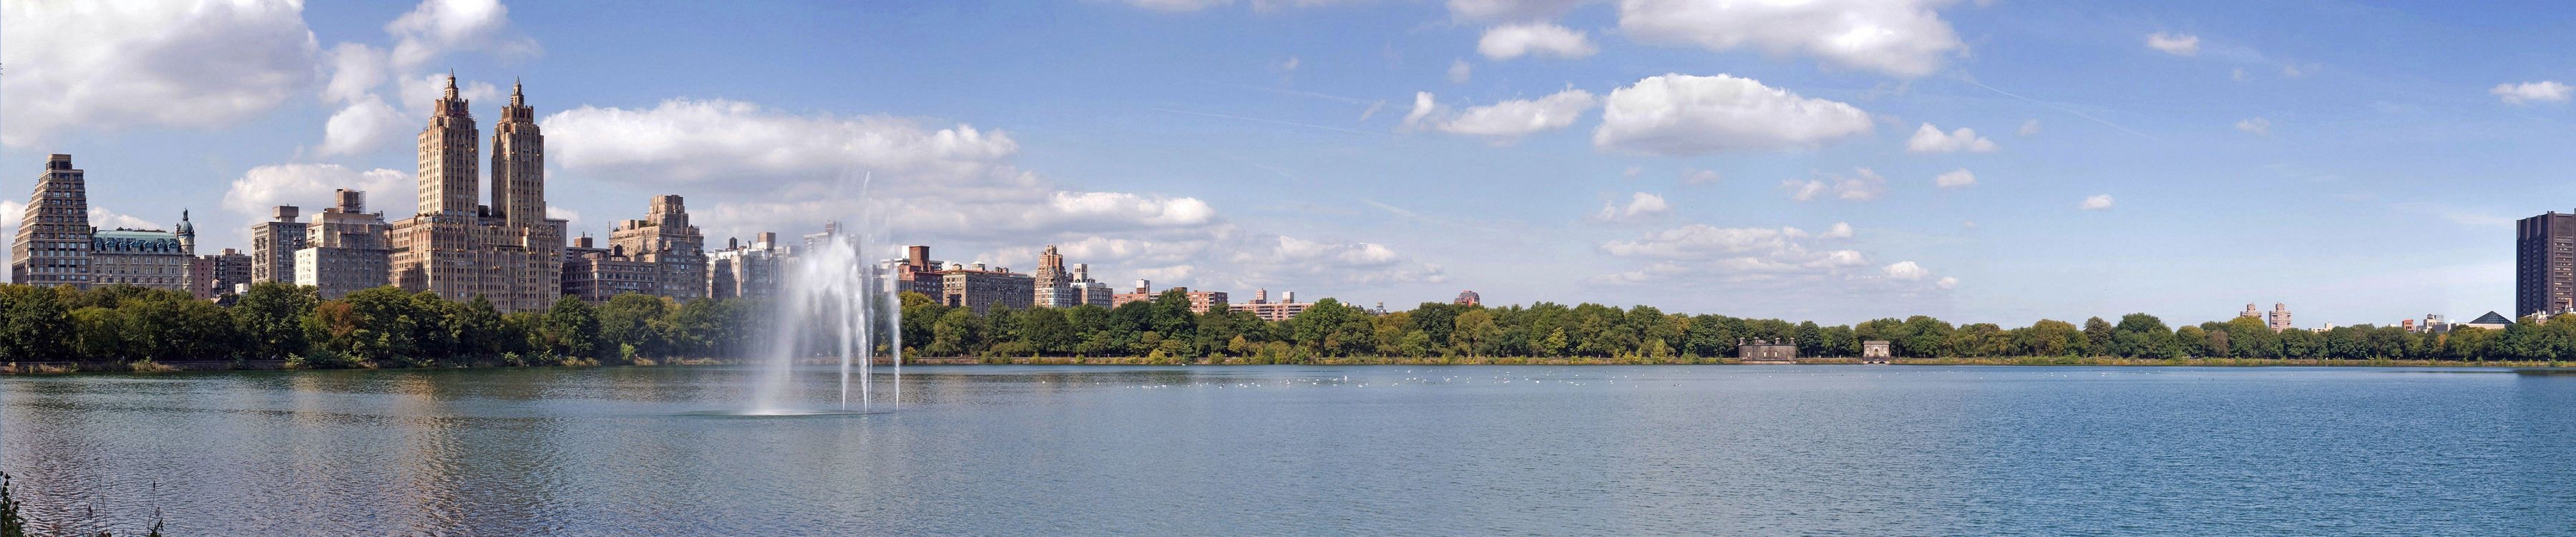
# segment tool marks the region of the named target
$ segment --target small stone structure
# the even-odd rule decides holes
[[[1737,357],[1744,362],[1792,362],[1799,356],[1794,337],[1784,342],[1773,340],[1739,338],[1737,349]]]
[[[1861,342],[1861,358],[1868,359],[1878,359],[1882,360],[1892,358],[1891,342],[1882,340],[1874,340]]]

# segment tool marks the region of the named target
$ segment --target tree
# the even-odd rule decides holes
[[[603,352],[600,335],[602,324],[597,313],[591,306],[575,297],[563,296],[543,316],[539,332],[546,350],[557,356],[570,359],[577,358],[598,358]]]
[[[1473,307],[1457,315],[1451,341],[1451,345],[1461,354],[1476,356],[1485,355],[1501,335],[1502,329],[1495,322],[1493,312],[1481,307]]]
[[[2113,326],[2099,317],[2089,317],[2083,326],[2084,342],[2082,353],[2089,355],[2099,355],[2108,353],[2115,333]]]
[[[321,302],[315,288],[272,281],[254,284],[239,298],[233,308],[233,317],[241,333],[248,341],[252,359],[281,360],[306,352],[310,342],[302,325],[304,320]]]
[[[71,355],[75,326],[72,317],[56,292],[42,287],[19,285],[0,286],[0,362],[49,360]]]
[[[2085,345],[2085,335],[2072,324],[2061,321],[2043,319],[2026,328],[2014,330],[2015,345],[2024,356],[2072,356],[2081,352]]]

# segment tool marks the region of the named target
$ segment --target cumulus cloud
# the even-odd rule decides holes
[[[1487,29],[1478,43],[1478,52],[1491,60],[1508,60],[1527,55],[1572,59],[1590,56],[1599,50],[1590,42],[1586,34],[1553,24],[1545,23],[1529,23],[1497,26]]]
[[[2269,129],[2271,122],[2267,119],[2260,117],[2253,118],[2242,120],[2234,124],[2234,128],[2240,131],[2262,136],[2269,136]]]
[[[1266,241],[1237,246],[1230,261],[1237,265],[1238,277],[1230,283],[1239,287],[1272,285],[1294,281],[1322,281],[1351,285],[1372,285],[1392,283],[1440,283],[1448,279],[1440,265],[1414,262],[1383,245],[1363,242],[1341,243],[1303,239],[1277,234]]]
[[[383,147],[386,142],[403,138],[401,134],[408,124],[407,117],[374,95],[369,94],[332,115],[325,125],[324,141],[319,148],[320,153],[326,155],[362,153]]]
[[[342,103],[355,102],[370,96],[374,89],[390,78],[389,58],[386,51],[360,43],[341,43],[333,46],[328,55],[329,65],[332,73],[324,89],[323,95],[326,101]]]
[[[1808,55],[1835,66],[1879,72],[1900,77],[1918,77],[1938,71],[1947,56],[1966,48],[1952,28],[1935,10],[1950,0],[1817,0],[1794,2],[1711,2],[1696,0],[1623,0],[1619,5],[1619,24],[1623,33],[1641,42],[1697,45],[1717,52],[1749,46],[1776,55]]]
[[[1582,90],[1567,90],[1543,98],[1510,100],[1488,105],[1470,107],[1452,115],[1443,115],[1428,93],[1419,93],[1414,111],[1407,116],[1407,125],[1457,134],[1483,136],[1507,140],[1546,130],[1568,127],[1585,112],[1597,106],[1599,101],[1592,93]]]
[[[2163,32],[2157,32],[2146,37],[2146,45],[2153,49],[2177,56],[2189,57],[2197,54],[2199,50],[2199,38],[2193,35],[2185,34],[2171,34]]]
[[[1854,230],[1846,223],[1836,223],[1830,230],[1817,235],[1795,228],[1721,228],[1697,223],[1654,233],[1633,240],[1613,241],[1603,244],[1600,250],[1614,257],[1642,259],[1647,263],[1636,269],[1609,273],[1592,278],[1593,283],[1620,284],[1665,283],[1680,285],[1792,281],[1822,282],[1888,279],[1886,267],[1873,271],[1868,256],[1854,249],[1811,248],[1811,241],[1851,238]],[[1909,282],[1918,282],[1931,273],[1908,263],[1897,264],[1911,268]]]
[[[2501,84],[2491,89],[2490,93],[2496,96],[2504,103],[2518,105],[2533,103],[2559,103],[2569,101],[2572,86],[2554,81],[2540,81],[2515,84]]]
[[[2031,119],[2022,124],[2017,131],[2017,135],[2025,137],[2035,135],[2041,132],[2042,127],[2039,121],[2035,119]]]
[[[1816,200],[1820,195],[1831,192],[1838,199],[1854,201],[1867,201],[1876,199],[1885,193],[1886,183],[1884,178],[1869,168],[1855,168],[1853,174],[1806,181],[1790,180],[1783,183],[1782,188],[1793,200],[1802,202]]]
[[[2083,200],[2079,203],[2079,208],[2085,210],[2106,210],[2114,207],[2114,201],[2113,197],[2107,194],[2101,194],[2088,197]]]
[[[1884,266],[1880,269],[1888,278],[1905,281],[1917,281],[1931,276],[1931,272],[1921,267],[1913,261],[1901,261]]]
[[[0,33],[0,63],[9,66],[8,76],[0,78],[0,117],[0,144],[24,147],[71,129],[106,131],[135,126],[211,127],[235,123],[273,109],[289,97],[309,91],[316,78],[320,47],[301,16],[302,2],[290,0],[200,1],[152,2],[10,2],[0,5],[0,18],[9,21],[9,31]]]
[[[1946,134],[1931,123],[1923,123],[1908,141],[1908,151],[1916,153],[1950,153],[1964,151],[1984,153],[1996,151],[1999,147],[1989,139],[1978,136],[1973,129],[1962,127]]]
[[[1660,216],[1668,212],[1670,207],[1664,198],[1658,195],[1635,192],[1624,206],[1615,201],[1605,202],[1601,209],[1592,216],[1593,220],[1603,222],[1622,222],[1643,220]]]
[[[1935,177],[1934,182],[1937,187],[1947,189],[1965,188],[1976,184],[1976,177],[1968,170],[1962,168],[1949,172],[1943,173]]]
[[[362,171],[335,164],[309,164],[299,163],[255,167],[233,181],[221,203],[223,208],[254,221],[265,220],[273,206],[288,205],[313,208],[330,206],[334,201],[334,189],[364,190],[369,211],[382,211],[389,215],[408,215],[417,212],[415,189],[411,187],[415,178],[411,173],[381,168]]]
[[[1766,86],[1755,80],[1727,75],[1703,76],[1668,74],[1642,79],[1633,85],[1615,90],[1607,97],[1602,123],[1593,135],[1596,147],[1649,154],[1680,156],[1732,151],[1757,151],[1816,147],[1835,139],[1872,132],[1870,114],[1850,105],[1823,99],[1805,98],[1791,92]]]
[[[384,30],[396,39],[388,57],[396,70],[410,70],[445,53],[461,51],[479,51],[495,53],[504,57],[526,57],[539,53],[540,49],[534,40],[514,34],[507,17],[508,9],[497,0],[425,0],[412,10],[388,24]]]
[[[118,213],[107,208],[93,205],[88,210],[88,216],[92,226],[102,229],[168,229],[155,222],[134,216]]]
[[[1464,84],[1471,80],[1472,72],[1472,66],[1462,58],[1454,60],[1446,73],[1446,79],[1453,84]]]

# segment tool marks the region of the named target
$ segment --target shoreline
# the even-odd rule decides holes
[[[1300,363],[1261,362],[1242,358],[1219,358],[1212,361],[1181,362],[1156,357],[1037,357],[1005,358],[947,357],[907,359],[905,366],[1024,365],[1127,367],[1140,366],[1196,366],[1241,367],[1276,365],[1335,366],[1638,366],[1788,365],[1999,366],[2166,367],[2352,367],[2425,368],[2570,369],[2576,361],[2466,361],[2219,358],[2143,359],[2109,357],[1931,358],[1902,358],[1865,361],[1857,358],[1803,358],[1790,363],[1748,363],[1732,358],[1708,359],[1673,358],[1646,359],[1497,357],[1408,358],[1402,357],[1354,357],[1318,359]],[[232,371],[362,369],[478,369],[520,367],[605,367],[598,364],[551,365],[538,366],[480,365],[425,367],[373,366],[346,368],[291,368],[281,361],[251,362],[195,361],[162,363],[86,364],[67,362],[0,362],[0,376],[40,376],[94,373],[155,373]],[[651,361],[626,365],[640,367],[741,365],[745,360],[704,358]],[[827,365],[839,363],[831,360],[804,360],[800,364]],[[891,361],[879,359],[877,366],[891,365]]]

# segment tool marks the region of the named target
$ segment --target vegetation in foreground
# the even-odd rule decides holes
[[[1419,364],[1482,363],[1728,363],[1738,340],[1795,340],[1801,356],[1857,356],[1862,340],[1887,340],[1901,363],[2277,365],[2319,363],[2449,364],[2467,362],[2543,363],[2576,360],[2576,316],[2517,324],[2503,330],[2464,328],[2436,335],[2370,325],[2275,332],[2251,317],[2174,327],[2146,313],[2072,323],[2048,319],[2012,329],[1989,323],[1955,325],[1926,315],[1837,326],[1587,304],[1486,307],[1427,302],[1410,311],[1376,315],[1328,298],[1286,321],[1263,321],[1244,311],[1191,312],[1185,295],[1168,291],[1155,299],[1118,306],[975,312],[905,292],[900,337],[906,356],[1030,363]],[[116,285],[89,291],[0,284],[0,362],[44,362],[24,369],[152,371],[168,362],[255,361],[305,368],[650,364],[762,355],[771,324],[765,302],[716,298],[682,302],[630,293],[596,306],[565,297],[547,311],[501,314],[481,298],[462,303],[388,287],[362,291],[337,300],[320,300],[311,288],[267,282],[254,286],[229,307],[191,299],[182,293]]]

